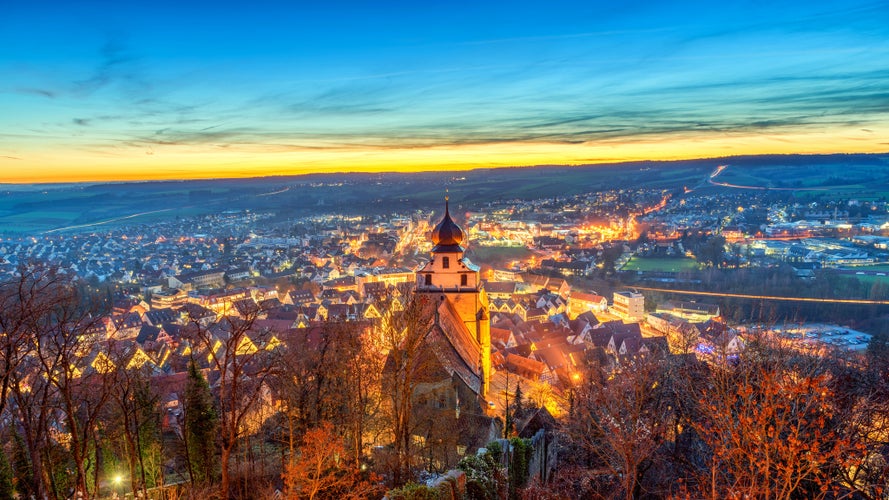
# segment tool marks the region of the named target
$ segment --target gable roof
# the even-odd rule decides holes
[[[537,350],[533,352],[532,356],[547,366],[550,370],[554,371],[571,367],[573,364],[565,351],[566,344],[559,345],[554,345]]]
[[[289,299],[294,303],[303,302],[311,302],[315,300],[314,296],[310,290],[291,290],[288,294]]]
[[[512,368],[512,371],[533,374],[538,377],[546,370],[546,366],[543,362],[515,354],[510,353],[506,355],[505,362],[508,368]]]
[[[613,321],[609,321],[601,324],[603,328],[608,329],[611,333],[616,335],[629,334],[637,335],[641,337],[641,326],[637,323],[624,323],[618,319]]]
[[[571,296],[569,297],[569,301],[580,301],[584,302],[601,303],[604,299],[607,303],[607,299],[605,297],[598,295],[580,292],[572,292]]]
[[[484,288],[487,293],[492,294],[511,294],[515,293],[517,285],[515,281],[499,282],[494,282],[490,281],[484,283]]]
[[[510,337],[512,336],[512,332],[507,329],[494,327],[490,327],[490,332],[492,344],[498,344],[504,347],[507,347],[510,341]]]
[[[441,300],[436,310],[435,319],[432,329],[427,337],[431,344],[433,351],[448,372],[459,376],[467,386],[477,393],[481,391],[480,364],[480,354],[479,345],[459,316],[451,302],[447,300]]]
[[[550,431],[556,429],[558,424],[554,418],[547,409],[545,405],[538,408],[523,424],[518,432],[518,436],[526,439],[531,438],[540,430]]]
[[[148,341],[155,342],[161,330],[162,329],[148,324],[143,324],[135,340],[138,344],[143,344]]]
[[[658,310],[679,312],[679,313],[707,315],[716,316],[719,312],[719,305],[700,302],[684,301],[669,301],[669,300],[659,305]]]
[[[605,328],[595,328],[587,331],[585,340],[591,343],[595,347],[603,348],[607,346],[612,336],[612,332]]]
[[[155,326],[164,323],[169,323],[174,322],[180,319],[180,315],[171,308],[162,308],[160,309],[153,309],[144,313],[145,320]]]

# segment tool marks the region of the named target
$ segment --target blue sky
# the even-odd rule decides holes
[[[397,170],[703,157],[730,154],[889,151],[889,2],[607,2],[579,2],[429,2],[262,2],[237,4],[202,2],[13,2],[3,6],[0,31],[0,182],[236,176],[322,171]]]

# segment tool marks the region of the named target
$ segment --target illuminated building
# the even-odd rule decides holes
[[[452,220],[446,200],[446,210],[443,218],[433,230],[431,238],[433,246],[430,259],[417,273],[417,292],[437,302],[436,326],[453,351],[448,350],[439,357],[448,358],[441,362],[451,374],[457,374],[480,398],[485,398],[489,389],[491,373],[491,348],[488,298],[479,280],[479,268],[471,263],[464,255],[464,231]]]
[[[644,297],[641,293],[629,291],[614,292],[613,299],[612,312],[625,321],[629,321],[634,322],[643,320],[644,314]]]

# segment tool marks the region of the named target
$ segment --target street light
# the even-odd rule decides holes
[[[113,498],[119,498],[118,490],[119,488],[122,484],[123,480],[123,476],[119,473],[112,478],[113,485],[114,483],[113,492]]]
[[[580,372],[575,371],[571,373],[572,385],[568,390],[569,404],[569,415],[573,415],[575,408],[575,397],[577,388],[581,379],[581,376]]]

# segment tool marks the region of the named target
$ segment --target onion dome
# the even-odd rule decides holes
[[[431,238],[434,245],[433,252],[442,251],[460,251],[464,250],[460,246],[464,238],[464,232],[450,217],[447,197],[446,199],[446,210],[443,219],[436,225],[431,234]]]

